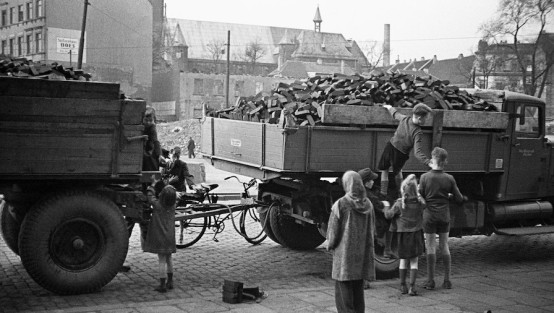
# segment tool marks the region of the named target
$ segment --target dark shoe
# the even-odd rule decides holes
[[[166,284],[166,289],[168,290],[172,290],[174,288],[172,280],[171,283],[169,280]]]
[[[167,292],[167,288],[165,286],[161,287],[163,286],[159,286],[153,290],[157,291],[161,293],[163,293]]]
[[[442,287],[445,289],[452,289],[452,285],[451,281],[447,280],[446,279],[443,283]]]
[[[129,272],[131,268],[130,266],[126,265],[122,265],[120,269],[119,268],[119,272]]]
[[[423,284],[422,288],[423,287],[424,289],[431,290],[435,289],[435,281],[433,280],[429,281],[427,281]]]
[[[411,296],[417,296],[418,294],[418,293],[415,287],[415,283],[414,285],[410,285],[410,287],[408,293]]]
[[[402,283],[400,289],[401,293],[402,294],[408,294],[408,288],[406,284],[404,283],[403,285]]]

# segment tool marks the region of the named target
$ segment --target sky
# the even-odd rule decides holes
[[[401,62],[412,59],[429,59],[436,55],[438,60],[470,55],[477,49],[477,43],[480,37],[479,26],[491,19],[497,10],[499,0],[368,0],[348,1],[326,0],[279,0],[275,1],[253,0],[203,0],[197,1],[165,0],[167,7],[166,14],[168,18],[177,18],[193,20],[295,28],[313,30],[314,26],[313,20],[318,5],[322,19],[321,32],[342,33],[346,39],[354,39],[362,49],[376,40],[380,48],[384,37],[384,24],[390,24],[391,42],[391,63],[398,58]]]

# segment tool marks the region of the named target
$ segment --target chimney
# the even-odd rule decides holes
[[[383,66],[385,66],[385,67],[390,65],[390,24],[385,24],[384,27],[384,34],[383,53]]]
[[[461,52],[458,57],[459,61],[460,60],[463,58],[463,54]]]
[[[422,61],[426,60],[425,59],[422,55],[421,60]]]
[[[436,64],[438,62],[437,55],[434,55],[433,58],[433,64]]]

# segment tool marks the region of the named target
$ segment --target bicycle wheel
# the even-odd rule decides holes
[[[179,249],[187,248],[198,242],[205,232],[208,224],[208,217],[200,217],[192,219],[179,221],[175,221],[175,231],[176,247]]]
[[[255,245],[259,244],[264,241],[267,236],[263,229],[263,226],[260,220],[258,211],[256,207],[252,207],[242,212],[240,218],[240,230],[246,241],[250,243]]]

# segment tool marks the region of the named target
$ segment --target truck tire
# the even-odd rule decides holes
[[[0,229],[4,240],[7,246],[17,255],[19,255],[18,243],[18,239],[21,223],[17,221],[14,217],[10,212],[10,207],[5,201],[1,201],[0,206]]]
[[[293,217],[283,214],[279,208],[276,208],[269,211],[269,214],[271,229],[280,244],[291,249],[298,250],[307,250],[314,249],[323,243],[326,239],[320,233],[316,225],[308,224],[303,225],[296,223]]]
[[[19,249],[23,266],[32,278],[40,285],[46,289],[58,294],[79,294],[97,291],[113,279],[124,262],[128,248],[128,234],[125,221],[117,206],[111,201],[95,193],[75,191],[70,191],[52,197],[35,205],[26,216],[23,221],[19,238]]]

